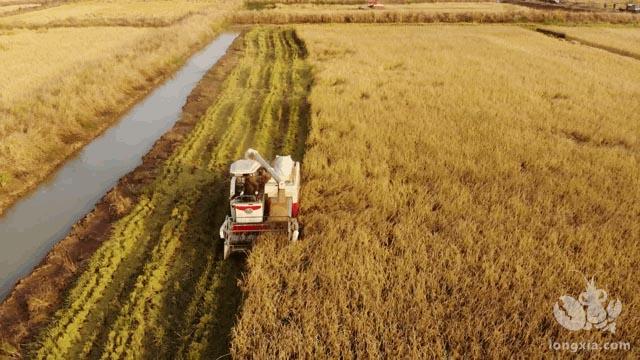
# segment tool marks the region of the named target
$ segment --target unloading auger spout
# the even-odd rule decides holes
[[[257,150],[250,148],[245,152],[245,159],[258,161],[257,162],[265,168],[277,183],[279,188],[284,187],[284,180],[282,174],[277,171],[263,158]]]

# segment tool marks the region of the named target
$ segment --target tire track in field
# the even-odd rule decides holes
[[[136,205],[133,211],[118,224],[123,230],[107,241],[91,260],[93,265],[81,275],[68,297],[68,305],[59,311],[53,324],[41,334],[35,354],[37,358],[58,357],[74,358],[81,357],[110,359],[159,357],[172,358],[195,357],[216,357],[228,352],[230,332],[240,305],[241,293],[236,283],[242,275],[243,263],[237,258],[222,262],[218,228],[228,210],[226,168],[231,161],[241,156],[248,146],[256,147],[270,156],[275,152],[295,151],[304,141],[308,112],[304,112],[311,75],[303,60],[304,50],[294,31],[275,28],[253,30],[244,37],[245,54],[223,85],[223,91],[180,148],[166,161],[156,181],[145,190],[147,200]]]

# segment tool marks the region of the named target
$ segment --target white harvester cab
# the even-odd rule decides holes
[[[258,223],[263,222],[264,218],[265,202],[264,196],[261,199],[256,185],[255,191],[250,190],[252,180],[256,177],[261,166],[256,160],[243,159],[235,162],[231,165],[230,172],[232,176],[230,184],[230,210],[231,216],[237,223]]]
[[[277,156],[271,164],[265,161],[256,150],[250,149],[245,153],[245,159],[235,161],[230,168],[231,179],[229,196],[230,208],[230,214],[220,228],[220,236],[224,241],[224,256],[225,260],[231,253],[249,249],[259,234],[266,232],[287,232],[290,241],[297,241],[299,233],[299,226],[297,220],[299,208],[300,174],[300,163],[295,161],[289,156]]]

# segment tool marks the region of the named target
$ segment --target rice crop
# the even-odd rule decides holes
[[[596,23],[638,25],[640,21],[639,17],[629,13],[605,12],[575,12],[560,10],[537,10],[524,8],[508,4],[484,3],[457,5],[441,3],[418,6],[411,5],[403,6],[389,6],[383,9],[372,10],[363,5],[359,7],[337,6],[321,6],[318,10],[311,6],[285,6],[269,8],[260,11],[252,10],[237,11],[229,14],[228,18],[230,22],[238,24],[272,24],[313,23],[531,23],[554,24],[591,24]]]
[[[194,14],[213,8],[220,8],[221,3],[231,3],[231,1],[213,1],[199,0],[193,1],[179,0],[165,1],[161,0],[149,1],[128,0],[115,2],[100,0],[88,0],[90,1],[70,2],[36,11],[32,11],[0,18],[0,27],[20,27],[33,28],[69,26],[102,26],[106,25],[135,26],[166,26]]]
[[[640,159],[640,62],[584,46],[575,46],[520,27],[440,25],[424,26],[316,25],[296,27],[306,44],[315,76],[309,100],[311,107],[310,131],[303,163],[302,216],[305,240],[285,248],[273,241],[261,241],[250,253],[242,288],[245,296],[233,336],[231,356],[237,358],[547,358],[568,355],[550,350],[549,341],[638,341],[640,322],[632,310],[640,306],[640,284],[633,278],[639,263],[640,179],[637,166]],[[570,332],[554,320],[553,307],[561,295],[577,296],[586,289],[585,279],[594,276],[597,286],[624,304],[615,335],[597,330]],[[639,356],[635,345],[629,352],[585,354],[592,357]]]

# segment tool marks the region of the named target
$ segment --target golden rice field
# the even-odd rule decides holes
[[[21,4],[11,5],[1,6],[1,2],[0,5],[0,15],[6,14],[12,12],[19,10],[25,9],[29,9],[41,6],[40,4]]]
[[[471,19],[480,17],[484,15],[510,15],[516,13],[535,13],[535,11],[519,6],[510,4],[490,2],[437,2],[431,3],[385,4],[384,8],[375,10],[368,9],[365,3],[361,1],[355,4],[341,4],[291,3],[281,3],[266,5],[260,2],[254,3],[244,3],[250,9],[232,14],[232,21],[242,23],[278,23],[333,22],[434,22],[426,20],[430,17],[448,15],[467,16]],[[413,19],[408,21],[402,19]],[[464,21],[461,17],[459,21]]]
[[[184,62],[189,55],[213,38],[225,21],[225,14],[236,6],[231,1],[210,2],[217,7],[200,14],[195,14],[170,26],[155,28],[112,27],[18,29],[0,30],[0,74],[3,80],[0,84],[0,112],[4,115],[0,124],[0,214],[14,199],[41,180],[61,162],[117,119],[119,115]],[[45,14],[58,8],[53,7],[28,14]],[[174,3],[177,13],[181,7],[180,3]],[[117,10],[119,3],[110,3]]]
[[[527,10],[524,7],[505,3],[487,2],[434,2],[432,3],[385,4],[384,10],[402,11],[449,12],[502,12],[516,10]],[[277,11],[292,13],[296,14],[313,12],[315,13],[328,14],[343,11],[348,11],[365,7],[361,1],[357,4],[314,4],[310,3],[290,4],[282,3],[276,4],[273,9],[265,9],[264,12]]]
[[[47,83],[57,83],[62,73],[66,77],[72,76],[76,73],[85,65],[94,64],[104,58],[106,54],[113,54],[131,51],[134,46],[153,33],[153,29],[141,28],[109,27],[94,27],[90,28],[59,28],[51,29],[45,32],[33,30],[18,30],[10,32],[0,33],[0,41],[3,51],[0,56],[0,78],[8,80],[0,83],[0,100],[4,107],[8,107],[17,100],[27,98]],[[1,126],[9,126],[5,122]],[[68,56],[71,52],[75,56]]]
[[[170,1],[162,0],[143,1],[139,0],[127,0],[115,2],[102,0],[88,0],[90,1],[71,2],[39,11],[33,11],[6,17],[0,19],[0,27],[70,26],[79,25],[89,26],[114,23],[122,25],[141,23],[149,25],[166,25],[190,15],[209,9],[221,9],[221,4],[232,4],[231,0],[174,0]]]
[[[334,5],[353,4],[362,5],[367,3],[359,0],[249,0],[245,3],[252,4],[260,4],[270,6],[277,4],[294,5],[304,4],[327,5]],[[442,2],[442,0],[393,0],[387,0],[380,3],[389,4],[408,4],[431,3]],[[448,2],[469,2],[469,0],[454,0]],[[480,0],[471,0],[471,2],[483,2]],[[486,0],[486,2],[491,2],[491,0]]]
[[[0,7],[12,6],[17,5],[25,5],[34,4],[32,5],[39,4],[44,4],[51,1],[44,0],[40,1],[30,0],[0,0]]]
[[[613,4],[616,4],[616,8],[624,7],[631,2],[620,0],[590,0],[582,1],[579,0],[575,1],[566,1],[566,3],[575,4],[600,8],[604,8],[604,5],[607,4],[607,8],[611,8]]]
[[[253,3],[244,3],[250,10],[240,11],[232,14],[232,21],[238,23],[268,23],[275,24],[321,22],[423,22],[446,21],[450,18],[449,22],[465,21],[463,17],[467,17],[466,21],[481,20],[484,16],[497,15],[505,17],[509,17],[515,14],[535,14],[534,10],[515,5],[491,2],[437,2],[431,3],[385,4],[384,8],[373,10],[366,7],[366,3],[360,2],[356,4],[343,4],[289,3],[283,3],[271,4],[264,8],[260,7],[261,2]]]
[[[548,341],[628,341],[635,345],[630,352],[618,356],[639,357],[640,323],[633,310],[640,305],[640,284],[634,278],[639,262],[640,160],[640,62],[584,46],[575,46],[522,28],[505,26],[423,26],[325,25],[296,27],[307,46],[316,77],[310,96],[312,115],[304,160],[303,207],[304,241],[283,248],[271,241],[260,242],[248,257],[243,289],[244,301],[233,334],[231,355],[235,358],[470,358],[553,357]],[[596,284],[624,303],[615,337],[597,331],[573,333],[557,325],[551,309],[561,295],[578,296],[586,287],[583,276],[596,277]]]
[[[21,4],[46,4],[55,2],[58,0],[0,0],[0,6],[5,6]]]
[[[385,4],[384,8],[374,10],[367,8],[363,2],[349,5],[341,4],[312,3],[294,4],[280,4],[256,2],[246,2],[245,6],[246,10],[234,12],[229,15],[230,22],[237,24],[247,24],[336,23],[501,23],[524,24],[528,23],[584,25],[591,24],[622,24],[634,26],[640,25],[640,18],[631,13],[586,11],[542,10],[502,3],[480,2],[448,3],[444,2],[419,4]]]
[[[492,2],[410,3],[388,2],[385,10],[358,10],[363,1],[241,1],[235,0],[107,1],[75,1],[0,18],[0,213],[70,156],[105,129],[228,24],[288,24],[244,27],[237,63],[214,92],[218,96],[185,139],[156,170],[152,183],[131,190],[137,197],[125,214],[108,224],[111,233],[86,263],[73,264],[74,282],[61,294],[42,283],[24,303],[56,312],[50,319],[32,319],[38,335],[21,344],[24,334],[0,339],[0,357],[121,359],[320,358],[546,358],[569,354],[550,351],[549,341],[627,341],[634,345],[629,352],[612,354],[640,358],[640,320],[633,314],[640,305],[640,285],[634,276],[640,262],[640,60],[640,18],[630,14],[551,12]],[[300,220],[304,228],[303,240],[291,245],[278,236],[263,236],[248,256],[222,260],[218,228],[227,212],[228,166],[252,146],[266,157],[289,153],[302,162],[303,183]],[[595,277],[597,286],[624,304],[615,335],[598,331],[569,332],[554,320],[553,306],[563,294],[577,297],[585,288],[585,277]],[[574,42],[553,38],[534,31],[538,26],[563,32]],[[336,22],[417,22],[421,25],[340,24]],[[21,0],[0,0],[1,9],[23,5]]]
[[[588,43],[603,47],[622,51],[636,56],[640,59],[640,28],[632,27],[619,27],[591,26],[585,27],[555,26],[547,26],[547,28],[564,33],[571,39],[575,39],[581,42]]]

